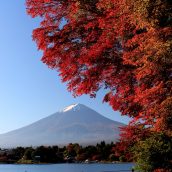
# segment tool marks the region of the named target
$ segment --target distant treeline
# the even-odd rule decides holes
[[[122,156],[118,156],[117,150],[116,149],[116,145],[113,143],[107,144],[103,141],[95,146],[92,145],[83,147],[77,143],[73,144],[71,143],[66,146],[62,147],[56,146],[40,146],[35,148],[31,147],[19,147],[12,149],[0,149],[0,162],[3,163],[55,163],[76,162],[80,163],[85,162],[108,162],[121,161],[125,161],[125,158]]]

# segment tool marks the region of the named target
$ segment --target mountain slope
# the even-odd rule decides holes
[[[71,142],[76,142],[82,144],[94,144],[103,140],[108,142],[117,140],[119,136],[119,127],[125,125],[118,122],[116,122],[104,117],[95,111],[82,104],[75,104],[67,107],[63,109],[63,111],[55,113],[28,126],[0,135],[0,147],[5,147],[28,146],[51,145],[62,145],[67,144]]]

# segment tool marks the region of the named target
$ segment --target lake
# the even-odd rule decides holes
[[[0,172],[121,172],[131,172],[131,168],[132,168],[134,164],[130,163],[124,163],[122,164],[60,164],[42,165],[13,165],[1,164],[0,167]]]

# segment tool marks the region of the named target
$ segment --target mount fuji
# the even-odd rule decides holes
[[[90,108],[84,105],[80,104],[74,104],[65,108],[61,111],[53,114],[36,122],[29,125],[16,130],[11,131],[7,133],[0,135],[0,147],[6,148],[13,147],[22,146],[24,147],[29,146],[52,145],[65,145],[69,143],[78,143],[82,145],[95,144],[101,141],[111,142],[112,141],[114,142],[118,140],[120,132],[118,128],[124,126],[124,124],[111,120],[101,115],[97,112]]]

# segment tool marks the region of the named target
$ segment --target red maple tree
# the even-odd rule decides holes
[[[38,45],[38,49],[43,50],[43,54],[42,61],[47,64],[50,68],[57,70],[62,78],[62,82],[67,82],[68,90],[73,92],[74,96],[78,96],[84,94],[90,94],[93,98],[101,87],[109,90],[109,93],[105,95],[104,100],[110,104],[114,110],[119,110],[122,115],[127,115],[133,118],[133,124],[139,122],[158,130],[165,130],[169,134],[171,130],[172,119],[171,115],[172,99],[172,71],[171,48],[171,42],[172,28],[168,20],[163,26],[161,21],[164,16],[154,15],[151,23],[148,16],[143,18],[142,13],[150,14],[158,8],[162,15],[165,8],[169,5],[167,0],[164,9],[161,5],[156,4],[156,8],[150,3],[148,7],[142,2],[138,0],[133,5],[131,0],[121,0],[120,2],[116,0],[37,0],[27,0],[27,12],[33,17],[39,16],[42,20],[39,27],[33,31],[33,38]],[[61,22],[65,20],[65,24],[62,26]],[[140,3],[142,8],[140,9],[138,3]]]

